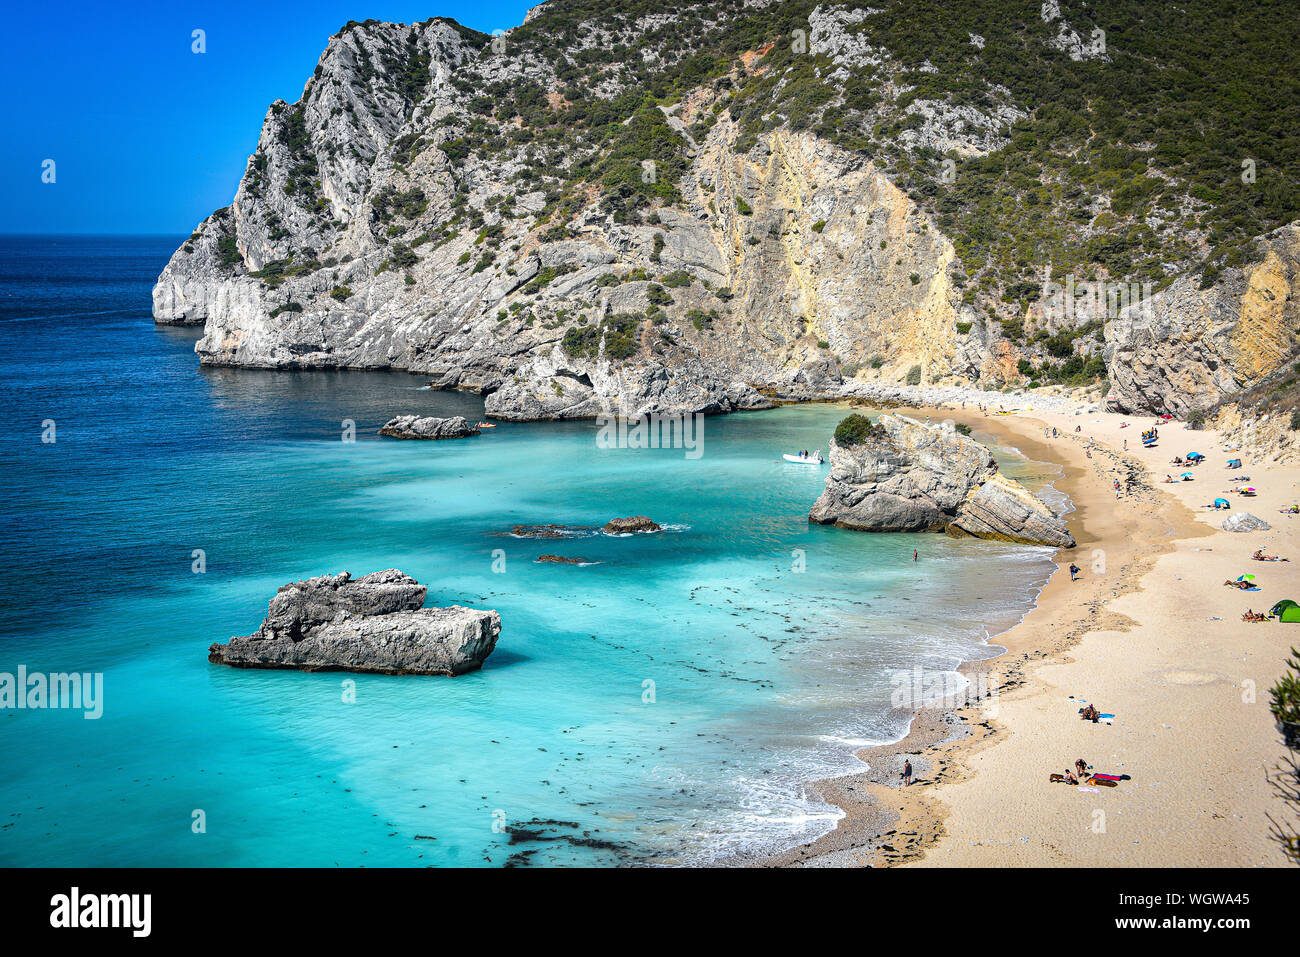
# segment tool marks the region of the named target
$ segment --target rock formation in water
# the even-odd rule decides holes
[[[831,470],[826,486],[810,512],[810,521],[864,531],[939,531],[994,540],[1065,547],[1076,545],[1064,522],[1025,487],[1001,474],[991,453],[978,442],[942,425],[924,424],[902,415],[881,415],[876,426],[863,431],[846,445],[832,438],[830,449]]]
[[[923,39],[898,11],[801,2],[720,0],[655,11],[633,0],[549,0],[506,34],[492,38],[440,17],[412,25],[353,21],[332,37],[297,103],[272,103],[232,204],[211,214],[172,256],[153,290],[156,321],[205,325],[196,349],[203,364],[273,368],[394,368],[425,375],[434,386],[484,393],[489,416],[518,420],[741,410],[850,393],[863,385],[1070,382],[1109,372],[1120,405],[1183,412],[1253,383],[1296,345],[1294,226],[1246,245],[1285,209],[1289,173],[1226,212],[1198,196],[1227,190],[1190,184],[1205,146],[1182,142],[1184,112],[1203,117],[1222,139],[1266,127],[1275,113],[1260,97],[1218,97],[1230,84],[1178,85],[1204,68],[1204,42],[1223,26],[1193,11],[1161,25],[1140,56],[1084,46],[1093,13],[1016,17],[969,32],[958,15],[927,24]],[[1058,321],[1038,294],[1066,271],[1112,283],[1181,277],[1157,295],[1154,324],[1083,308]],[[1171,78],[1170,106],[1132,143],[1127,97],[1153,69]],[[1039,90],[1076,90],[1075,123],[1060,123],[1061,103],[1035,101]],[[1234,81],[1266,67],[1239,51]]]
[[[546,524],[526,525],[522,524],[513,526],[510,535],[522,538],[555,539],[592,535],[598,532],[598,528],[586,526],[569,526],[558,524]]]
[[[457,675],[478,669],[494,649],[501,628],[498,612],[461,607],[423,608],[427,588],[394,568],[353,580],[348,573],[322,576],[282,586],[269,603],[268,613],[257,633],[210,646],[209,662],[249,668],[284,668],[311,671],[341,670],[393,674]]]
[[[403,439],[443,440],[467,437],[481,434],[479,429],[471,424],[462,416],[445,418],[404,415],[392,418],[378,430],[380,435]]]
[[[645,515],[612,519],[603,526],[603,531],[607,534],[617,535],[641,532],[656,532],[661,530],[662,526]]]

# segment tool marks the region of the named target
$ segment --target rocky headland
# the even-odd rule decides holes
[[[991,453],[978,442],[945,425],[922,423],[902,415],[881,415],[875,424],[857,413],[842,422],[830,444],[831,471],[826,486],[810,512],[809,521],[857,530],[897,532],[938,531],[993,540],[1072,548],[1076,543],[1064,523],[1049,507],[1020,484],[1001,473]]]
[[[283,585],[269,603],[268,613],[256,633],[209,646],[210,662],[248,668],[273,668],[318,671],[340,670],[392,674],[457,675],[478,669],[494,649],[501,627],[498,612],[461,607],[423,608],[428,588],[394,568],[353,579],[347,571]]]
[[[909,41],[877,11],[826,5],[713,4],[650,15],[552,0],[496,39],[441,17],[414,24],[351,22],[329,40],[297,103],[273,102],[231,204],[210,214],[172,256],[153,290],[156,322],[204,325],[196,350],[203,365],[275,368],[405,369],[436,387],[482,393],[488,416],[517,421],[750,410],[780,402],[849,397],[896,386],[1006,388],[1109,380],[1115,408],[1190,415],[1295,364],[1298,228],[1269,213],[1244,237],[1214,219],[1167,161],[1132,185],[1109,169],[1028,167],[1024,197],[996,170],[1028,161],[1011,136],[1036,106],[979,44],[958,31],[963,56],[945,54],[942,67],[898,56]],[[1083,53],[1058,38],[1047,19],[1013,47],[1059,87],[1089,80]],[[1044,128],[1033,163],[1078,151]],[[1147,284],[1151,288],[1126,312],[1110,308],[1107,292]],[[1048,293],[1077,274],[1100,298]],[[1139,170],[1153,147],[1124,145],[1124,169]],[[790,56],[787,25],[807,32],[808,55]],[[1191,53],[1181,40],[1162,53],[1169,62]],[[713,64],[703,75],[685,69],[702,57]],[[1125,57],[1106,57],[1109,70],[1127,69]],[[754,48],[734,47],[736,36],[753,36]],[[963,90],[958,106],[942,90]]]

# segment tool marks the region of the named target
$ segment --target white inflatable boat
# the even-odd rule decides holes
[[[818,452],[811,456],[807,456],[788,454],[784,454],[783,459],[788,462],[799,464],[818,465],[824,464],[824,461]]]

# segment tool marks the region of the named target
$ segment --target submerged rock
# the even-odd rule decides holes
[[[567,526],[559,524],[538,524],[536,525],[516,525],[512,527],[510,534],[516,537],[543,539],[557,539],[596,534],[596,529],[592,527],[580,526]]]
[[[574,557],[568,557],[550,554],[545,554],[538,557],[535,561],[538,563],[552,563],[582,565],[591,563],[586,559]]]
[[[405,415],[392,418],[378,430],[380,435],[404,439],[424,439],[433,440],[461,438],[480,434],[480,430],[461,416],[446,418]]]
[[[624,534],[636,532],[655,532],[660,531],[662,527],[647,516],[631,516],[631,517],[611,519],[602,529],[607,534]]]
[[[831,471],[825,488],[810,512],[809,521],[867,531],[946,531],[950,534],[1021,543],[1071,547],[1076,543],[1063,522],[1049,507],[1021,485],[1000,473],[991,452],[972,439],[939,425],[927,425],[901,415],[881,415],[876,426],[851,445],[842,445],[833,439],[830,445]]]
[[[256,633],[209,646],[209,662],[249,668],[287,668],[308,671],[342,670],[394,674],[458,675],[478,669],[493,650],[501,628],[498,612],[460,607],[423,608],[428,588],[394,568],[352,580],[349,573],[322,576],[281,586],[269,603],[267,616]]]

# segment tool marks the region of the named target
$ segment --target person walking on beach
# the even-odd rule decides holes
[[[913,771],[910,759],[905,759],[905,764],[902,772],[903,786],[909,786],[911,782]]]
[[[1080,570],[1078,566],[1072,562],[1069,567],[1071,581],[1077,581],[1077,575]]]

